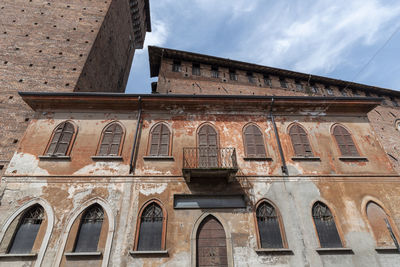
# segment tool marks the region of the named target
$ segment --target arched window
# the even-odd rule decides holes
[[[313,155],[307,134],[303,128],[299,125],[298,124],[294,124],[289,128],[289,133],[293,147],[296,156],[301,157],[312,157]]]
[[[259,128],[255,125],[253,124],[249,124],[251,125],[246,126],[244,130],[244,140],[246,156],[249,157],[266,157],[266,153],[265,148],[263,135]]]
[[[34,244],[41,225],[45,217],[44,214],[44,209],[39,205],[35,205],[28,209],[22,216],[17,226],[17,230],[15,231],[11,242],[8,249],[8,254],[26,254],[31,253]]]
[[[388,229],[389,225],[392,229],[394,235],[395,231],[393,225],[391,225],[389,217],[383,209],[379,205],[374,202],[370,201],[367,205],[367,216],[375,237],[378,247],[394,247],[395,245],[392,237]]]
[[[200,127],[198,132],[199,160],[199,167],[201,168],[218,167],[218,142],[217,133],[213,127],[207,124]]]
[[[329,209],[324,203],[320,202],[316,202],[312,209],[312,214],[321,247],[324,248],[333,248],[342,247],[342,243],[336,227],[335,221],[333,215]]]
[[[98,204],[94,204],[87,209],[83,215],[81,219],[78,233],[75,242],[74,252],[96,252],[98,249],[98,243],[99,239],[104,218],[104,212],[102,208]]]
[[[137,239],[136,250],[141,251],[159,251],[165,249],[165,230],[166,222],[163,210],[159,204],[155,202],[152,202],[145,206],[140,216],[139,229],[137,233],[138,235]]]
[[[260,247],[263,248],[283,248],[283,239],[282,237],[280,223],[278,215],[274,207],[270,203],[263,201],[258,205],[256,210],[257,226],[259,235]]]
[[[64,122],[60,124],[59,124],[55,130],[53,134],[52,139],[48,147],[47,152],[46,154],[50,156],[63,156],[67,155],[68,151],[69,148],[75,132],[75,128],[74,125],[70,122]]]
[[[170,140],[170,136],[171,134],[169,129],[164,123],[160,123],[152,129],[151,133],[151,137],[150,150],[149,152],[150,156],[168,156],[169,154]]]
[[[98,156],[118,156],[120,153],[120,147],[124,133],[122,128],[119,124],[114,122],[107,126],[103,132],[100,146],[98,152]]]
[[[338,125],[336,125],[333,129],[333,134],[339,147],[342,156],[359,156],[359,154],[354,143],[350,133],[342,126]]]

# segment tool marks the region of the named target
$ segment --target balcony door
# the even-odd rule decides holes
[[[198,132],[198,143],[199,147],[198,156],[198,162],[199,168],[213,168],[218,167],[218,148],[217,133],[214,128],[209,125],[203,125]]]

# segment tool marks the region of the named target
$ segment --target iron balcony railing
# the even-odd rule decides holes
[[[202,169],[206,170],[215,169],[231,169],[238,170],[237,163],[236,152],[235,148],[223,148],[195,147],[183,148],[183,169]]]

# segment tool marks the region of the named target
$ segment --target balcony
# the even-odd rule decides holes
[[[195,147],[183,149],[183,174],[187,182],[190,182],[192,178],[215,179],[225,179],[229,182],[233,181],[235,175],[238,170],[236,154],[235,148],[225,148]]]

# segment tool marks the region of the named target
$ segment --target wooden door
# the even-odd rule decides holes
[[[227,259],[226,236],[223,227],[220,223],[216,218],[212,216],[207,216],[203,221],[199,227],[197,234],[197,267],[208,266],[228,266]]]
[[[218,167],[218,153],[217,134],[213,127],[209,125],[205,125],[201,127],[198,133],[199,152],[198,153],[198,162],[199,168],[209,168]]]

